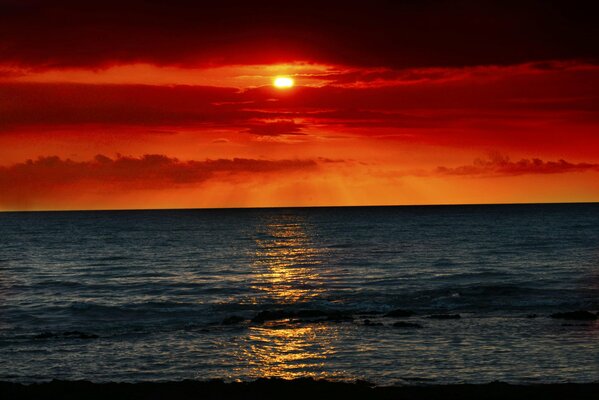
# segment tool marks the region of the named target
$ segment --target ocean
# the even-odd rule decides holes
[[[314,377],[341,380],[365,379],[380,385],[405,384],[484,383],[498,380],[512,383],[591,382],[599,381],[599,321],[551,318],[551,314],[580,310],[599,311],[599,204],[428,206],[382,207],[52,212],[0,213],[0,381],[35,382],[57,379],[131,382],[194,379],[252,380],[261,377]]]

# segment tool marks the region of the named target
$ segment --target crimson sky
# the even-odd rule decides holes
[[[599,201],[599,25],[589,2],[563,1],[330,1],[326,2],[58,1],[0,0],[0,210],[413,204]],[[295,78],[295,87],[285,90],[273,88],[272,79],[281,75]]]

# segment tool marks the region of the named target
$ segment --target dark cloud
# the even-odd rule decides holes
[[[193,86],[109,85],[70,84],[40,84],[26,83],[20,84],[2,83],[0,87],[0,108],[2,112],[0,128],[21,125],[63,125],[92,123],[109,124],[160,125],[225,121],[233,124],[237,118],[246,118],[253,113],[244,114],[238,108],[233,116],[226,109],[215,106],[214,102],[230,101],[238,98],[237,90],[232,88],[224,88]]]
[[[0,83],[0,132],[26,126],[61,126],[87,124],[152,126],[157,128],[198,125],[221,127],[266,136],[301,134],[306,126],[294,122],[346,125],[350,127],[395,127],[417,128],[446,127],[456,123],[464,124],[472,121],[496,124],[530,119],[587,122],[597,121],[599,76],[599,66],[582,64],[559,67],[554,63],[542,68],[530,65],[466,69],[440,69],[433,71],[412,71],[419,81],[403,84],[410,71],[402,71],[403,79],[391,74],[385,79],[400,79],[382,87],[351,87],[345,86],[297,87],[284,94],[268,86],[242,91],[232,88],[175,85],[171,86],[90,84]]]
[[[299,124],[292,120],[277,120],[270,122],[257,122],[250,124],[246,132],[252,134],[262,136],[272,136],[295,135],[306,135],[302,131],[304,125]]]
[[[486,177],[493,176],[513,176],[533,174],[553,174],[594,171],[599,172],[599,164],[589,163],[572,163],[561,159],[557,161],[545,161],[536,158],[530,159],[522,159],[518,161],[511,161],[509,157],[496,153],[490,155],[488,159],[476,159],[472,165],[468,165],[456,167],[438,167],[435,173],[443,175],[466,176],[482,176]]]
[[[10,192],[12,187],[22,184],[49,185],[49,186],[70,184],[87,181],[119,185],[137,183],[145,187],[155,187],[199,183],[211,178],[218,174],[262,173],[313,168],[317,166],[317,160],[267,160],[238,158],[197,161],[184,161],[157,154],[151,154],[138,157],[120,156],[113,158],[98,154],[92,161],[75,161],[54,156],[43,157],[9,166],[0,167],[0,193]]]
[[[160,189],[199,184],[211,179],[225,179],[244,174],[261,174],[312,169],[317,168],[318,164],[328,162],[327,160],[267,160],[235,158],[199,161],[182,161],[162,155],[155,154],[136,157],[119,156],[113,159],[100,154],[90,161],[75,161],[54,156],[44,157],[8,166],[0,167],[0,206],[7,208],[17,208],[68,189],[79,188],[74,191],[79,195],[86,192],[110,189],[117,189],[121,193],[141,189]]]
[[[32,205],[43,204],[46,199],[63,198],[65,194],[76,198],[91,193],[117,193],[121,195],[137,190],[178,188],[201,184],[210,180],[225,180],[262,174],[279,173],[290,173],[294,171],[310,171],[322,164],[339,161],[322,158],[270,160],[237,158],[196,161],[184,161],[158,154],[150,154],[140,157],[118,156],[114,158],[99,154],[91,161],[76,161],[55,156],[42,157],[32,160],[7,166],[0,166],[0,208],[17,209],[28,208]]]
[[[231,141],[225,138],[219,138],[217,139],[212,140],[212,143],[217,144],[223,144],[228,143]]]
[[[266,63],[303,60],[349,65],[364,65],[400,68],[419,66],[456,66],[490,64],[510,64],[533,60],[574,59],[598,59],[599,26],[596,22],[596,7],[593,2],[552,0],[488,1],[461,0],[447,1],[438,0],[312,1],[307,0],[282,3],[278,1],[243,2],[235,1],[201,2],[188,0],[150,1],[84,1],[0,0],[0,59],[7,63],[37,68],[82,66],[98,67],[119,63],[142,62],[177,65]]]

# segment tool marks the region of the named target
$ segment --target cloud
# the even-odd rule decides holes
[[[482,83],[486,80],[522,75],[530,75],[542,73],[565,73],[597,69],[596,65],[573,60],[567,61],[550,60],[507,65],[494,65],[455,67],[432,67],[395,69],[391,68],[330,68],[326,73],[309,75],[314,79],[320,79],[334,86],[352,88],[372,88],[389,86],[436,84],[445,84],[454,82],[467,81],[471,83]]]
[[[302,131],[304,125],[299,124],[292,120],[275,120],[277,121],[270,122],[266,121],[253,123],[249,125],[249,128],[245,132],[255,135],[264,136],[300,135],[306,135]]]
[[[219,174],[264,173],[288,170],[314,168],[318,163],[314,160],[268,160],[239,158],[196,161],[197,160],[184,161],[158,154],[148,154],[140,157],[120,156],[113,158],[98,154],[92,161],[75,161],[54,156],[41,157],[37,159],[15,164],[10,166],[0,167],[0,186],[4,191],[9,190],[9,186],[13,183],[21,181],[45,185],[55,185],[70,184],[82,181],[99,181],[107,183],[128,185],[132,183],[138,182],[143,186],[151,187],[172,184],[187,184],[200,183]]]
[[[256,113],[246,112],[239,108],[232,112],[227,108],[215,106],[214,102],[238,100],[237,89],[212,87],[192,86],[108,85],[78,84],[23,84],[5,83],[0,85],[0,105],[3,114],[0,123],[0,130],[4,127],[28,125],[48,125],[105,124],[120,124],[150,126],[170,125],[181,125],[193,123],[217,123],[222,120],[229,124],[257,115]]]
[[[197,161],[196,160],[184,161],[158,154],[150,154],[140,157],[119,156],[112,158],[99,154],[91,161],[76,161],[55,156],[41,157],[21,163],[0,167],[0,206],[11,208],[61,191],[76,194],[80,191],[116,190],[120,193],[141,189],[160,189],[196,185],[214,179],[229,179],[239,176],[311,170],[316,169],[318,165],[331,161],[326,159],[267,160],[238,158]]]
[[[216,2],[197,2],[189,0],[158,1],[72,0],[52,1],[32,0],[26,1],[0,0],[0,58],[6,62],[35,68],[58,67],[100,67],[113,64],[136,62],[194,66],[205,64],[251,64],[297,61],[321,61],[335,64],[397,67],[505,64],[534,60],[598,57],[599,53],[596,44],[599,40],[593,3],[552,0],[523,0],[516,2],[481,2],[473,0],[441,1],[374,1],[366,4],[361,1],[310,1],[294,2],[292,11],[275,1],[245,2],[223,0]]]
[[[510,176],[514,176],[534,174],[555,174],[592,171],[599,172],[599,164],[591,163],[572,163],[562,159],[555,161],[544,161],[538,158],[528,159],[522,159],[518,161],[511,161],[509,158],[498,153],[491,153],[487,159],[476,159],[472,165],[467,165],[455,167],[447,167],[441,166],[436,169],[436,173],[440,175],[461,176],[497,177]]]
[[[354,84],[318,87],[298,87],[284,93],[268,86],[241,91],[235,88],[176,85],[172,86],[124,84],[0,83],[0,132],[22,127],[71,126],[87,124],[153,126],[157,130],[171,127],[196,126],[227,128],[263,136],[300,135],[309,123],[357,126],[424,128],[444,128],[472,122],[501,124],[531,120],[547,121],[557,118],[561,121],[599,120],[596,112],[599,102],[596,89],[599,85],[599,66],[580,63],[549,63],[542,68],[531,64],[501,67],[453,68],[437,69],[433,72],[420,70],[394,71],[402,76],[387,76],[385,86],[363,86],[359,76],[352,77]]]

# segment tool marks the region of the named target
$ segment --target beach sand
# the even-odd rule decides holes
[[[94,383],[87,381],[56,381],[26,385],[17,383],[0,382],[0,398],[5,399],[100,399],[104,400],[125,399],[284,399],[328,399],[498,399],[596,399],[599,392],[599,383],[585,384],[559,384],[513,385],[502,383],[450,385],[398,386],[376,387],[366,382],[346,383],[307,379],[288,380],[276,379],[259,379],[253,382],[235,383],[227,383],[220,381],[200,381],[125,383]]]

